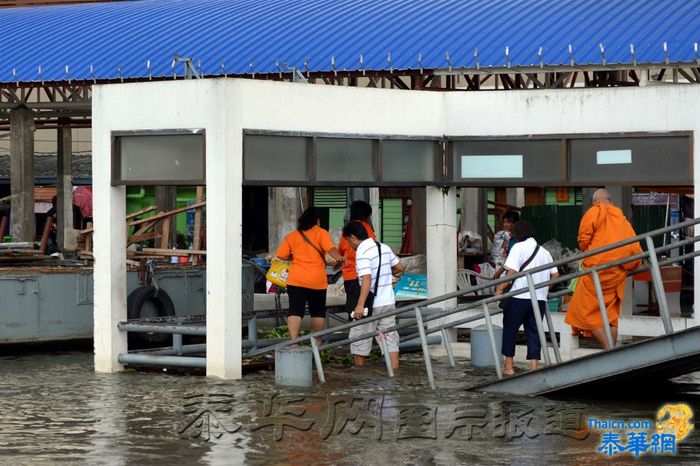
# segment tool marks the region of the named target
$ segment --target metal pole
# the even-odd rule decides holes
[[[538,302],[533,278],[530,272],[526,276],[530,293],[531,301],[536,324],[545,362],[547,365],[551,365],[551,361],[547,341],[544,333],[542,319]]]
[[[183,338],[182,334],[173,334],[172,336],[173,348],[177,355],[181,356],[183,353]]]
[[[496,345],[495,336],[491,320],[490,312],[486,303],[483,303],[483,311],[491,346],[491,348],[494,360],[494,365],[496,369],[497,376],[499,380],[503,378],[499,357]]]
[[[603,322],[603,326],[607,343],[609,350],[614,348],[614,344],[609,322],[606,308],[603,295],[602,288],[599,277],[597,271],[593,271],[591,274],[593,278],[595,288],[600,310],[601,315]]]
[[[651,237],[647,236],[645,239],[646,241],[649,260],[651,265],[650,269],[655,293],[660,315],[664,326],[665,332],[667,334],[673,333],[672,321],[669,314],[665,291],[664,288],[654,244]]]
[[[257,349],[257,316],[253,315],[248,321],[248,339],[252,344],[251,349]]]
[[[441,329],[441,333],[443,344],[447,354],[448,360],[450,367],[455,367],[455,362],[450,340],[448,334],[447,329]]]
[[[436,389],[436,388],[432,366],[432,362],[431,362],[426,334],[423,324],[422,316],[419,307],[416,306],[415,309],[416,318],[416,322],[418,329],[421,341],[424,357],[426,370],[430,385],[432,390]]]
[[[325,377],[323,369],[319,350],[317,342],[315,337],[311,337],[310,340],[314,359],[319,380],[320,383],[325,383]]]
[[[559,346],[556,337],[556,332],[555,332],[551,316],[548,309],[546,313],[545,311],[545,315],[547,322],[548,329],[550,334],[550,338],[555,355],[555,359],[557,363],[561,363],[561,356]]]
[[[394,374],[390,356],[388,351],[388,347],[386,341],[383,337],[378,335],[376,339],[377,339],[379,345],[381,350],[384,357],[387,368],[388,376],[390,377],[394,377]]]

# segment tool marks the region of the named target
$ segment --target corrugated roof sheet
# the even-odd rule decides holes
[[[700,40],[700,2],[695,0],[498,0],[143,0],[139,1],[0,10],[0,82],[51,80],[140,78],[183,75],[182,63],[173,68],[173,56],[191,57],[205,75],[279,72],[278,65],[313,71],[405,70],[409,69],[515,67],[591,65],[603,64],[602,43],[606,64],[692,62],[698,58],[697,45]]]

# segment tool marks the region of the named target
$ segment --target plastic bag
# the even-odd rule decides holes
[[[291,265],[291,262],[276,259],[271,262],[270,267],[266,274],[266,279],[277,287],[286,288],[286,283],[288,276],[288,270]]]

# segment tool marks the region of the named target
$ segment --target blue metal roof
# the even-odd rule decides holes
[[[696,0],[359,0],[142,0],[137,1],[26,8],[0,9],[0,82],[82,79],[144,78],[183,75],[183,65],[173,66],[173,56],[191,57],[205,75],[260,73],[276,73],[284,65],[310,71],[352,71],[508,67],[567,66],[630,64],[694,62],[698,57],[697,44],[700,40],[700,2]]]

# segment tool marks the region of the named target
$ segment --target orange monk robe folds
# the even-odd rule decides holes
[[[585,252],[636,236],[632,227],[620,209],[611,204],[600,204],[592,206],[581,219],[578,235],[579,248]],[[566,316],[565,322],[571,325],[574,335],[583,332],[585,336],[591,336],[590,330],[601,329],[603,325],[592,275],[588,274],[579,279]],[[627,273],[636,269],[642,264],[639,259],[619,266],[600,271],[599,275],[610,325],[616,326],[622,303]],[[584,270],[637,254],[642,252],[639,242],[635,243],[586,258],[581,262]]]

